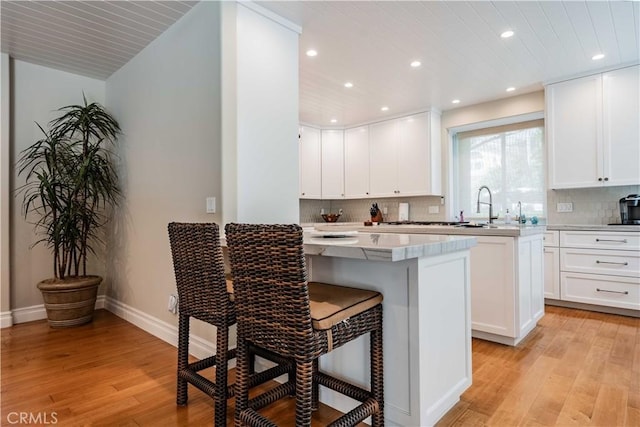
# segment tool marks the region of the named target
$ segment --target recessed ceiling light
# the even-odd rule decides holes
[[[505,90],[508,92],[516,91],[515,90],[516,88],[514,87],[509,87]]]
[[[381,106],[381,111],[388,111],[389,109],[389,107],[387,106],[383,106],[382,108]]]
[[[597,54],[592,57],[592,60],[599,60],[605,57],[605,55],[601,53],[599,54]]]
[[[513,36],[514,34],[515,33],[511,30],[506,30],[508,31],[504,31],[501,35],[500,34],[501,38],[508,38]]]
[[[316,50],[310,49],[306,51],[306,55],[310,57],[314,57],[317,56],[318,52]]]
[[[453,105],[454,104],[457,104],[461,102],[459,99],[456,99],[452,100]]]
[[[331,121],[330,119],[331,123],[337,123],[337,119],[331,119]]]
[[[353,87],[353,83],[349,82],[345,82],[347,83],[344,83],[344,87],[348,88],[352,88]]]
[[[411,67],[416,68],[420,66],[421,66],[421,62],[416,60],[410,63]]]

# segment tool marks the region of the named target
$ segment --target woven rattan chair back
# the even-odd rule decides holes
[[[170,244],[179,299],[178,349],[176,401],[177,405],[186,405],[188,400],[188,382],[202,391],[215,400],[214,423],[216,427],[226,426],[226,406],[227,398],[233,396],[233,387],[228,386],[227,375],[227,361],[235,356],[235,350],[228,350],[229,342],[229,327],[235,323],[235,311],[227,292],[222,251],[220,244],[218,224],[212,223],[174,223],[168,225]],[[216,354],[189,364],[189,335],[191,316],[213,325],[217,328],[216,337]],[[216,366],[215,382],[203,376],[198,372]]]
[[[226,236],[234,281],[234,289],[238,322],[238,333],[254,344],[290,357],[308,353],[313,342],[313,331],[310,313],[305,261],[303,249],[303,236],[301,227],[295,224],[285,225],[239,224],[232,223],[226,225]]]
[[[226,324],[230,315],[233,315],[234,307],[227,294],[223,256],[220,244],[219,227],[214,223],[181,223],[171,222],[168,227],[169,236],[179,300],[178,305],[180,313],[189,316],[211,323]]]

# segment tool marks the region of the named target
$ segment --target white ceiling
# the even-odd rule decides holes
[[[121,67],[193,7],[198,1],[28,1],[2,0],[0,5],[1,25],[1,50],[10,54],[13,58],[73,73],[104,80]]]
[[[545,82],[640,62],[640,3],[627,1],[526,1],[454,1],[402,1],[257,1],[260,5],[303,27],[300,42],[300,121],[330,127],[330,119],[337,119],[336,126],[347,126],[433,107],[446,110],[542,89]],[[2,51],[18,59],[97,78],[106,79],[193,6],[193,1],[18,1],[3,0],[1,4]],[[513,38],[501,39],[499,35],[508,28],[515,31]],[[304,54],[311,47],[319,52],[318,57],[310,58]],[[422,61],[422,67],[413,70],[408,64],[415,59]],[[607,56],[595,62],[590,58],[600,51]],[[353,81],[354,87],[348,90],[343,83]],[[513,93],[504,91],[509,86],[517,87]],[[384,104],[390,108],[386,113],[379,110]],[[450,103],[455,97],[462,101],[456,105]]]

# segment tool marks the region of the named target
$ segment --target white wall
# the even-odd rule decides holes
[[[9,58],[8,54],[2,53],[0,57],[0,327],[7,327],[12,325],[10,298],[10,227],[10,135],[9,129],[10,117],[9,101],[10,97],[10,83]]]
[[[18,177],[14,166],[21,151],[42,138],[42,134],[34,122],[38,122],[45,130],[48,122],[59,115],[58,108],[69,105],[82,103],[83,90],[89,102],[96,101],[104,105],[105,85],[103,81],[80,76],[20,61],[14,60],[11,67],[12,79],[12,137],[11,142],[12,192],[24,183],[24,176]],[[42,298],[36,285],[39,281],[53,276],[53,261],[51,253],[45,246],[39,245],[30,250],[30,246],[40,238],[33,232],[33,226],[24,219],[21,210],[22,197],[11,197],[11,214],[12,230],[10,256],[11,294],[11,306],[12,310],[38,305],[42,305]],[[104,263],[92,262],[92,274],[105,275]]]
[[[207,196],[221,196],[220,64],[219,2],[201,2],[165,32],[107,80],[107,105],[120,121],[124,134],[120,142],[121,165],[119,169],[123,183],[125,202],[117,214],[112,230],[109,269],[113,275],[112,285],[107,292],[109,296],[141,312],[174,324],[177,317],[166,310],[168,295],[176,291],[166,225],[171,221],[220,222],[221,214],[205,214],[205,200]]]
[[[223,138],[224,222],[294,223],[299,221],[298,180],[298,46],[299,28],[255,5],[229,2],[223,5],[223,87]]]

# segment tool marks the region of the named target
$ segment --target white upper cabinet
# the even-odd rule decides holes
[[[369,125],[370,161],[370,168],[369,172],[370,180],[370,191],[372,196],[383,197],[398,196],[397,179],[398,157],[398,120],[389,120]]]
[[[299,172],[300,198],[309,199],[321,199],[321,130],[305,126],[300,126],[299,151]]]
[[[344,192],[346,198],[364,198],[369,197],[369,130],[368,126],[362,126],[357,128],[347,129],[344,134]]]
[[[559,188],[591,187],[600,185],[598,179],[601,175],[601,159],[602,133],[602,87],[600,74],[580,79],[571,80],[547,86],[546,91],[546,125],[549,160],[549,188]]]
[[[640,159],[640,66],[635,66],[609,72],[603,74],[603,99],[604,163],[604,175],[608,180],[608,185],[635,185],[640,184],[640,173],[638,167],[638,159]]]
[[[440,113],[425,112],[409,116],[344,130],[320,130],[301,125],[300,166],[300,198],[321,199],[420,196],[441,194]]]
[[[321,135],[321,142],[322,160],[321,165],[322,199],[339,199],[344,198],[344,131],[340,130],[322,130]]]
[[[371,196],[379,197],[396,196],[418,196],[440,194],[440,161],[439,114],[426,112],[393,120],[378,123],[370,125],[370,190]]]
[[[433,119],[437,118],[439,124],[439,116],[432,113],[422,113],[399,119],[398,126],[398,140],[401,144],[398,148],[398,190],[402,196],[441,194],[439,186],[441,169],[440,164],[440,156],[435,154],[440,152],[440,140],[439,136],[440,126],[433,127]]]
[[[631,185],[640,184],[637,161],[640,155],[639,106],[639,67],[635,66],[609,72],[553,84],[546,87],[546,124],[548,148],[549,188],[581,188],[614,185]]]

